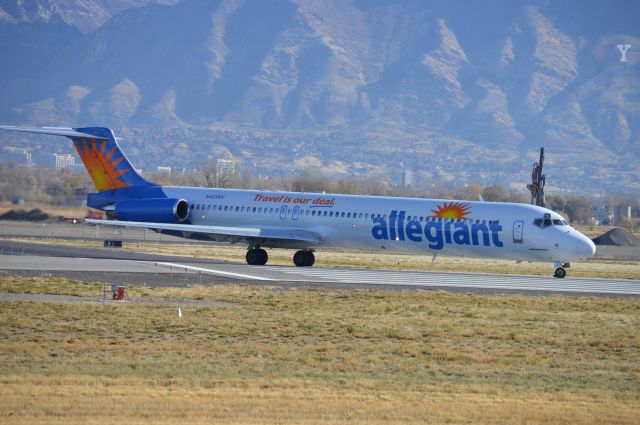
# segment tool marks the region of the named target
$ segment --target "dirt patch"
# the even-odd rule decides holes
[[[54,217],[45,212],[38,208],[35,208],[29,211],[20,209],[16,210],[13,209],[6,212],[0,216],[0,220],[21,221],[51,221]]]
[[[640,247],[640,239],[639,239],[626,230],[621,228],[615,228],[593,239],[594,244],[599,245],[623,246],[628,247]]]

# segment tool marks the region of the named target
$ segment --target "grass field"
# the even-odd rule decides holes
[[[314,424],[323,423],[383,424],[392,423],[519,424],[636,424],[640,415],[640,299],[465,295],[417,291],[380,291],[294,290],[229,284],[209,287],[169,288],[130,287],[130,297],[176,300],[175,304],[2,302],[0,306],[0,424],[167,423]],[[53,278],[34,278],[0,277],[0,293],[20,292],[98,296],[100,285]],[[232,302],[228,307],[195,307],[176,298]],[[179,305],[184,317],[176,316]]]

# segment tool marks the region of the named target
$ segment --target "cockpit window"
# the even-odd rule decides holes
[[[544,228],[552,226],[567,226],[568,224],[565,220],[561,219],[551,219],[546,213],[544,218],[540,218],[534,219],[533,224],[538,227]]]

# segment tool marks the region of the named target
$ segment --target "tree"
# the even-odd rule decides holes
[[[571,223],[586,224],[591,217],[591,210],[593,205],[593,201],[588,201],[584,196],[571,195],[566,198],[566,203],[564,207],[564,211],[568,216]]]
[[[235,170],[231,170],[226,166],[221,166],[220,162],[216,159],[209,159],[202,162],[200,170],[203,180],[204,187],[219,188],[230,188],[234,179],[235,174]]]
[[[301,175],[294,177],[290,182],[290,190],[298,192],[330,192],[333,187],[332,182],[318,170],[309,168]]]
[[[483,193],[483,189],[481,185],[477,183],[473,183],[465,186],[465,190],[463,195],[463,199],[469,200],[476,201],[480,199],[480,195]]]
[[[505,188],[499,184],[495,184],[485,188],[482,192],[483,200],[491,202],[507,202],[509,199],[509,195]]]

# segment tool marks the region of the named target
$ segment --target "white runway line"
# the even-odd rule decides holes
[[[211,269],[200,267],[186,265],[182,264],[172,263],[157,262],[153,264],[157,264],[159,266],[169,267],[177,269],[186,269],[194,271],[198,271],[204,273],[238,278],[255,280],[266,281],[273,281],[274,279],[269,278],[262,276],[244,274]]]
[[[301,269],[278,267],[277,271],[291,275],[329,282],[358,283],[376,285],[402,285],[411,286],[477,288],[562,292],[623,294],[640,295],[640,281],[575,278],[559,279],[533,276],[495,275],[437,272],[421,272],[409,271],[403,272],[363,270]]]

